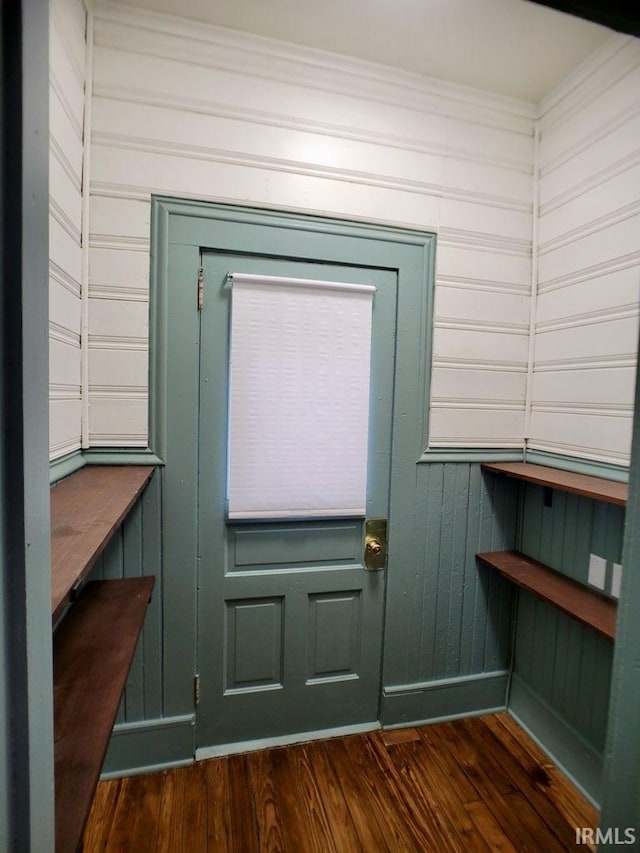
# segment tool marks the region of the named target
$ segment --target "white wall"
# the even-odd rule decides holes
[[[50,0],[50,261],[49,266],[50,328],[50,452],[53,459],[80,448],[81,442],[81,275],[82,181],[85,55],[85,9],[81,0]]]
[[[93,446],[145,446],[147,422],[148,303],[150,195],[155,193],[256,205],[385,223],[438,232],[431,445],[522,447],[527,366],[531,272],[533,106],[379,67],[106,3],[96,11],[92,127],[89,348],[90,440]]]
[[[629,462],[634,395],[640,287],[640,40],[616,36],[543,101],[539,155],[538,288],[535,329],[535,355],[531,391],[532,401],[528,447],[618,464]]]

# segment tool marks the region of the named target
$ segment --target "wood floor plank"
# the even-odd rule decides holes
[[[204,797],[207,807],[206,817],[207,823],[206,845],[205,849],[222,853],[230,853],[233,849],[233,839],[232,822],[229,793],[228,760],[224,757],[197,762],[195,766],[200,768]]]
[[[259,848],[264,851],[281,851],[285,849],[282,833],[283,822],[278,809],[276,787],[272,771],[272,763],[271,756],[268,751],[260,751],[253,754],[250,764],[250,770],[251,788],[254,801],[258,828]]]
[[[368,800],[364,784],[357,767],[354,767],[345,745],[345,740],[325,744],[330,759],[334,766],[343,795],[349,806],[360,850],[367,851],[385,851],[390,850],[386,834]]]
[[[123,779],[119,794],[112,827],[106,845],[97,848],[109,853],[137,853],[141,850],[157,849],[157,841],[160,812],[160,798],[166,772],[158,774],[147,774]]]
[[[228,794],[230,802],[231,823],[230,848],[235,853],[259,853],[259,829],[253,800],[250,794],[250,774],[249,770],[250,756],[246,754],[228,756],[226,760],[228,764]]]
[[[86,850],[100,851],[105,849],[107,840],[109,836],[116,812],[119,794],[123,783],[121,779],[103,781],[97,788],[87,822],[87,828],[84,835],[84,845]]]
[[[274,750],[271,756],[274,780],[277,792],[276,799],[279,811],[282,816],[282,831],[285,850],[306,849],[310,851],[319,851],[326,850],[330,853],[337,853],[337,848],[314,776],[303,746],[299,745],[291,748]]]
[[[332,837],[338,850],[360,850],[360,844],[352,816],[352,809],[345,797],[333,763],[330,758],[326,743],[315,741],[305,745],[304,749],[310,766],[314,769],[318,792],[322,800],[328,820],[332,829]]]
[[[571,827],[596,827],[599,822],[599,812],[588,799],[580,793],[565,775],[555,767],[548,757],[536,743],[532,740],[509,714],[486,715],[483,719],[485,725],[490,728],[524,767],[528,768],[537,785],[552,801],[556,809],[560,812]]]
[[[197,767],[177,768],[167,772],[162,790],[158,826],[158,849],[172,850],[176,853],[190,853],[194,850],[204,849],[206,838],[206,817],[207,805],[205,799],[201,796],[202,786],[200,779],[201,769]]]
[[[504,795],[516,792],[517,788],[510,779],[506,778],[499,765],[485,749],[482,743],[477,743],[471,730],[466,727],[467,719],[440,724],[442,735],[472,783],[490,809],[505,833],[519,850],[539,853],[535,838],[531,836],[525,824],[519,819],[519,815],[508,809]]]
[[[100,783],[84,837],[86,853],[313,853],[543,853],[564,853],[589,848],[575,846],[575,826],[596,827],[597,812],[510,717],[500,714],[412,728],[419,739],[394,737],[387,744],[384,731],[206,760],[189,767]]]
[[[491,812],[484,802],[478,801],[465,804],[465,810],[475,825],[479,834],[484,840],[489,848],[494,853],[519,853],[513,845],[493,816]]]
[[[368,783],[377,788],[376,781],[381,775],[387,780],[384,787],[387,795],[384,806],[388,822],[400,820],[401,830],[406,828],[407,843],[413,845],[428,844],[433,850],[445,848],[453,852],[464,850],[454,822],[449,820],[428,785],[421,785],[423,768],[416,756],[416,743],[396,744],[391,750],[385,747],[379,734],[375,733],[368,738],[368,747],[373,753],[379,769],[370,775]]]
[[[445,849],[453,851],[475,851],[485,853],[489,849],[478,835],[463,809],[463,804],[457,791],[442,772],[434,767],[425,742],[420,741],[397,745],[385,751],[400,781],[397,785],[397,799],[408,821],[412,822],[417,838],[429,839],[432,849]]]
[[[491,728],[480,717],[467,721],[468,728],[477,733],[478,738],[486,743],[487,751],[493,755],[505,773],[536,812],[539,820],[541,819],[563,845],[570,845],[575,835],[574,829],[545,793],[541,789],[541,780],[548,778],[543,765],[534,763],[525,769],[512,753],[495,735]]]

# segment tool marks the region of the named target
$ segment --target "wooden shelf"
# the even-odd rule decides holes
[[[56,828],[55,850],[59,853],[76,851],[82,836],[122,694],[154,583],[154,577],[97,581],[88,583],[54,635],[55,822]]]
[[[476,554],[477,560],[481,563],[500,572],[504,577],[548,602],[595,631],[610,640],[615,638],[617,608],[615,603],[587,587],[516,551],[500,551]]]
[[[51,601],[52,617],[55,622],[71,599],[72,593],[93,566],[111,537],[120,525],[148,482],[154,470],[154,466],[86,466],[51,489]]]
[[[481,465],[482,470],[504,475],[543,486],[580,495],[600,501],[621,506],[626,506],[628,491],[627,484],[593,476],[569,472],[554,468],[525,462],[515,462],[513,463],[485,463]]]

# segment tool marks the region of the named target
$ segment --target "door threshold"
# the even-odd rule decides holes
[[[379,721],[370,722],[306,732],[302,732],[274,737],[237,742],[197,748],[194,755],[196,761],[217,757],[275,747],[284,746],[313,741],[364,733],[381,729],[381,725]]]

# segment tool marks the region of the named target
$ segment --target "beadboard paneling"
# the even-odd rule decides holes
[[[409,541],[391,544],[402,551],[403,559],[395,561],[397,571],[388,576],[383,682],[385,687],[416,684],[503,670],[508,667],[512,590],[498,575],[476,565],[475,554],[480,551],[509,549],[514,546],[517,504],[517,482],[482,474],[479,465],[463,463],[431,463],[417,467],[416,509],[414,519],[414,534]]]
[[[81,277],[82,185],[85,48],[85,9],[81,0],[50,0],[50,176],[49,180],[50,242],[49,285],[50,327],[50,456],[53,460],[81,447]]]
[[[582,739],[601,765],[606,732],[613,649],[613,644],[529,593],[520,592],[515,647],[514,674],[534,696],[543,703],[560,724]],[[613,565],[621,561],[624,521],[624,508],[596,502],[580,496],[554,491],[551,508],[545,505],[543,488],[526,483],[524,490],[521,540],[519,547],[523,552],[584,584],[588,584],[590,555],[594,554],[605,562],[605,593],[610,595],[613,576]],[[518,707],[518,714],[534,733],[543,736],[532,706]],[[588,780],[580,777],[580,761],[566,766],[586,786]],[[591,783],[591,794],[598,796]]]
[[[190,646],[181,636],[193,638],[190,634],[191,629],[181,615],[170,610],[165,613],[164,600],[165,580],[162,561],[162,472],[157,470],[141,497],[105,550],[92,571],[91,579],[130,577],[153,575],[156,579],[151,602],[147,611],[118,716],[118,722],[160,718],[164,716],[164,696],[171,693],[172,673],[165,671],[163,660],[163,643],[173,643],[187,650]],[[192,667],[192,658],[187,651],[186,666]],[[185,710],[192,711],[191,702],[185,702]]]
[[[145,333],[130,330],[131,318],[139,316],[148,282],[149,204],[151,193],[296,210],[439,232],[438,281],[446,291],[436,311],[437,361],[448,374],[462,373],[456,391],[436,395],[430,443],[485,446],[518,446],[522,440],[531,267],[532,106],[350,60],[108,3],[96,10],[92,136],[90,303],[91,331],[90,353],[91,444],[119,444],[123,434],[130,435],[133,409],[126,400],[139,389],[139,354],[129,344]],[[504,364],[484,387],[477,385],[470,400],[473,417],[461,403],[469,372],[481,358],[487,373],[495,360]],[[104,317],[109,296],[114,307],[108,331],[96,332]],[[100,352],[100,383],[91,365],[92,353]],[[109,353],[113,358],[112,394],[107,396]],[[141,421],[135,423],[141,445],[147,441]],[[131,381],[123,381],[129,356]],[[93,416],[99,398],[99,421]]]
[[[637,96],[640,79],[640,44],[632,38],[613,36],[589,63],[573,75],[543,102],[539,156],[538,286],[528,447],[622,465],[629,461],[640,304],[640,255],[637,237],[640,230],[640,107]]]

